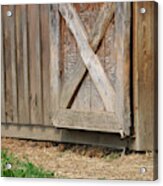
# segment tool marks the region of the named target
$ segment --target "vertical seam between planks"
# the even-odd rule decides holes
[[[6,96],[6,82],[5,67],[5,48],[4,33],[4,28],[5,24],[3,22],[4,18],[4,14],[3,16],[4,12],[2,5],[1,8],[1,52],[4,52],[1,54],[1,68],[3,64],[3,87],[0,88],[3,88],[4,100],[4,106],[3,104],[4,108],[4,112],[3,110],[4,114],[4,119],[5,121],[3,122],[6,122],[6,98],[5,100]],[[2,58],[3,55],[3,60]],[[2,50],[3,47],[3,51]],[[2,71],[1,72],[2,74]]]
[[[14,50],[15,56],[15,70],[14,68],[15,72],[15,74],[16,78],[15,76],[16,81],[15,82],[16,90],[15,94],[16,92],[16,105],[17,103],[16,108],[16,113],[17,117],[16,121],[18,122],[19,121],[18,108],[18,85],[17,78],[18,80],[17,67],[17,57],[16,46],[17,48],[16,39],[17,39],[16,32],[16,5],[13,5],[14,19],[14,41],[13,41],[15,46]]]
[[[26,17],[27,31],[27,54],[28,68],[28,95],[29,109],[29,123],[31,123],[31,110],[30,112],[31,108],[31,96],[30,91],[31,93],[31,87],[30,89],[31,85],[30,87],[31,80],[30,75],[30,61],[29,63],[30,57],[29,42],[29,5],[26,5]]]
[[[41,6],[43,5],[38,5],[38,10],[39,8],[38,12],[39,16],[38,14],[39,18],[39,31],[40,29],[39,34],[39,39],[40,43],[39,47],[40,53],[40,68],[41,74],[40,72],[41,79],[40,77],[41,81],[41,105],[42,119],[42,123],[45,124],[44,118],[45,120],[44,113],[44,98],[43,100],[44,96],[43,87],[44,86],[43,77],[43,66],[42,47],[43,44],[41,39],[42,35],[41,36],[42,30],[42,24],[41,19],[42,19],[41,15],[40,11],[41,13]]]

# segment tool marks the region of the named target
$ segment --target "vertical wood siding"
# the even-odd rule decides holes
[[[5,79],[5,106],[6,122],[11,123],[17,123],[18,121],[18,110],[17,97],[18,99],[17,92],[17,77],[16,58],[16,32],[15,27],[16,29],[15,22],[15,6],[9,5],[8,6],[4,6],[2,11],[3,15],[3,20],[4,18],[3,25],[3,33],[4,53],[4,59]],[[6,16],[8,10],[13,12],[13,16],[9,17]]]

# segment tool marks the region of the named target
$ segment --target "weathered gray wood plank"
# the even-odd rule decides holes
[[[50,47],[50,103],[51,117],[51,121],[50,121],[52,124],[52,118],[59,107],[60,88],[60,48],[60,16],[58,10],[58,5],[51,5],[52,7],[51,6],[49,25],[50,29],[49,27]]]
[[[42,102],[43,110],[43,123],[46,125],[50,124],[50,106],[49,108],[50,102],[50,72],[49,74],[50,68],[50,50],[49,31],[49,17],[50,5],[46,5],[48,4],[44,5],[40,5],[40,28],[41,46],[41,52],[42,70],[42,92],[42,96],[43,104]]]
[[[11,137],[23,139],[46,140],[45,141],[65,142],[69,143],[84,144],[99,145],[116,148],[122,148],[128,147],[128,140],[125,139],[121,140],[119,134],[106,133],[92,132],[85,131],[71,130],[63,130],[57,129],[52,126],[24,125],[22,123],[21,127],[19,124],[8,124],[2,123],[2,136],[5,137]]]
[[[7,6],[3,6],[4,22],[4,43],[5,49],[4,53],[5,57],[5,68],[4,66],[6,73],[5,72],[6,85],[6,100],[5,104],[6,116],[6,121],[10,123],[10,122],[17,123],[18,121],[18,117],[17,108],[18,110],[17,103],[17,84],[16,65],[16,56],[15,47],[16,49],[15,42],[15,7],[12,5],[5,5]],[[11,11],[13,15],[10,17],[7,16],[7,11]]]
[[[41,74],[41,65],[40,46],[40,33],[39,14],[39,5],[28,5],[28,22],[29,42],[29,67],[30,87],[30,114],[31,124],[39,124],[43,122],[42,103],[42,86],[41,79],[42,81]]]
[[[56,113],[53,120],[53,125],[59,128],[78,129],[95,131],[112,132],[118,133],[121,132],[121,127],[118,122],[115,114],[114,113],[100,112],[86,112],[76,111],[68,109],[62,110],[64,109],[61,109],[56,112]]]
[[[30,120],[29,115],[29,88],[28,79],[29,81],[28,72],[28,60],[27,33],[27,22],[26,5],[17,5],[16,8],[16,33],[16,50],[17,64],[17,68],[18,94],[18,122],[21,123],[29,123]]]
[[[99,61],[97,56],[94,53],[90,47],[88,43],[88,38],[84,28],[72,5],[68,4],[63,4],[59,6],[60,11],[62,15],[65,19],[67,23],[68,26],[76,39],[80,52],[82,58],[85,64],[98,91],[104,103],[106,110],[112,112],[114,111],[114,107],[113,102],[115,97],[115,93],[112,86],[107,78],[103,69]],[[112,98],[113,101],[109,100]]]
[[[130,111],[130,46],[131,48],[130,41],[130,36],[131,16],[131,3],[129,2],[117,2],[116,4],[115,19],[115,46],[114,44],[115,56],[114,56],[116,63],[116,81],[115,85],[116,99],[116,114],[120,124],[122,124],[125,134],[128,135],[130,134],[131,119],[130,116],[131,112]]]
[[[100,12],[96,22],[95,23],[90,35],[88,39],[93,51],[98,52],[96,51],[100,42],[103,38],[107,28],[113,16],[114,10],[114,6],[112,3],[110,7],[109,7],[107,3],[102,7],[102,9]],[[83,77],[87,71],[87,70],[83,63],[79,62],[83,60],[79,60],[76,65],[74,71],[74,72],[70,78],[64,84],[62,90],[61,96],[61,100],[60,104],[62,108],[64,108],[68,107],[70,103],[72,98],[75,91],[78,87]]]

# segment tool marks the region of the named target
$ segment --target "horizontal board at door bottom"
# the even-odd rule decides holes
[[[63,142],[67,143],[84,144],[98,145],[105,146],[113,148],[118,148],[122,149],[128,147],[129,143],[128,141],[129,139],[128,138],[122,139],[120,139],[120,135],[116,134],[107,133],[93,132],[86,131],[74,130],[57,129],[52,126],[38,125],[22,124],[2,123],[1,128],[2,133],[2,137],[10,137],[24,139],[41,140],[46,141]]]
[[[78,129],[82,129],[90,131],[111,132],[112,133],[123,133],[123,131],[116,118],[116,117],[115,113],[99,112],[85,112],[67,109],[61,109],[57,111],[56,112],[53,118],[53,125],[58,128]]]

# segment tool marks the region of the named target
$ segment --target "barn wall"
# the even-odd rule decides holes
[[[6,5],[2,7],[2,77],[2,122],[12,123],[29,124],[35,124],[50,125],[50,101],[49,66],[50,61],[49,58],[50,54],[49,45],[49,5]],[[7,11],[12,11],[12,16],[8,17],[7,15]]]

